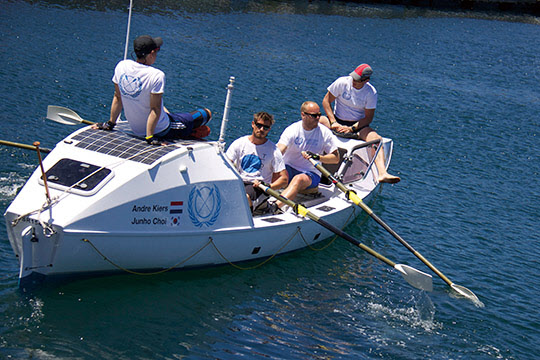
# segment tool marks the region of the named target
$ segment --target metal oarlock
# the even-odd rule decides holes
[[[222,146],[224,143],[224,141],[229,114],[232,91],[234,88],[235,77],[231,76],[229,79],[229,83],[227,87],[227,93],[224,110],[220,133],[219,142]]]
[[[44,170],[43,164],[39,147],[40,143],[41,142],[37,141],[32,144],[36,147],[36,148],[38,159],[42,174],[42,176],[46,192],[46,196],[48,204],[52,203],[51,202],[51,199],[47,182],[46,174]]]

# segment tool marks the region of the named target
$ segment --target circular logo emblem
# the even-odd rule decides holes
[[[198,227],[213,225],[219,216],[221,208],[221,198],[219,190],[215,184],[211,186],[195,186],[190,192],[188,204],[188,210],[190,218],[193,224]]]
[[[124,74],[121,77],[118,85],[122,94],[128,96],[135,98],[141,93],[142,89],[142,83],[138,77],[135,77]]]

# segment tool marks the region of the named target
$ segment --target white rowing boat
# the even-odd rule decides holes
[[[397,270],[410,285],[422,290],[432,291],[432,276],[407,265],[397,264],[340,230],[355,218],[357,205],[450,286],[456,294],[484,306],[472,291],[463,286],[455,284],[383,221],[364,203],[378,187],[378,172],[373,163],[379,151],[384,150],[386,168],[390,163],[393,141],[384,137],[380,144],[366,143],[358,140],[339,138],[341,163],[329,171],[312,159],[313,165],[325,175],[328,183],[321,183],[316,194],[299,198],[300,205],[267,188],[266,192],[292,207],[293,211],[282,214],[252,214],[247,203],[243,183],[237,171],[224,154],[224,139],[234,78],[230,77],[220,136],[217,142],[193,141],[179,141],[164,147],[151,146],[130,135],[125,123],[112,132],[93,130],[89,127],[78,130],[56,145],[43,162],[38,149],[39,165],[5,213],[9,241],[20,263],[19,285],[23,287],[48,277],[95,274],[123,271],[148,274],[177,269],[212,266],[268,258],[308,246],[336,234]],[[67,124],[91,124],[69,109],[49,106],[48,119]],[[132,5],[130,1],[124,60],[127,55]],[[0,140],[0,144],[28,149],[29,145]]]
[[[19,278],[22,284],[45,277],[107,273],[122,270],[145,273],[175,269],[212,266],[266,258],[303,248],[329,237],[333,233],[315,222],[292,213],[252,215],[245,196],[243,183],[236,169],[225,156],[222,142],[182,141],[159,147],[149,145],[129,134],[125,123],[111,132],[90,129],[89,125],[76,131],[57,144],[43,161],[46,183],[38,166],[5,213],[9,240],[20,264]],[[336,176],[362,199],[368,198],[377,187],[377,168],[373,166],[374,150],[358,140],[339,138],[342,161],[334,170]],[[299,199],[312,213],[339,228],[352,221],[359,211],[332,182],[320,185],[316,195],[306,195]],[[392,141],[384,138],[383,145],[388,165],[392,152]]]

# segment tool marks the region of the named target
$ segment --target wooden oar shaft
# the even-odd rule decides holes
[[[39,164],[42,174],[44,185],[46,192],[46,197],[49,204],[51,201],[50,193],[49,191],[46,174],[44,168],[39,147],[40,143],[41,142],[37,141],[33,143],[37,152]]]
[[[451,286],[453,283],[421,254],[417,251],[410,245],[398,234],[372,211],[368,206],[360,200],[357,204],[373,219],[379,224],[389,233],[395,238],[427,266],[435,273],[444,281]],[[353,195],[357,197],[356,193]]]
[[[36,147],[32,145],[25,144],[14,142],[4,140],[0,140],[0,144],[3,145],[15,147],[24,149],[36,151]],[[45,148],[40,148],[41,152],[48,153],[52,151],[51,149]]]
[[[292,201],[282,196],[276,191],[267,186],[260,185],[264,191],[292,208],[298,214],[304,217],[307,217],[339,236],[365,251],[390,266],[395,267],[395,263],[369,247],[361,243],[348,234],[312,213],[303,206]]]
[[[410,245],[398,234],[371,210],[355,192],[351,191],[331,174],[321,163],[311,159],[312,164],[325,176],[331,180],[338,188],[346,194],[348,198],[361,208],[373,219],[402,244],[434,272],[444,281],[451,286],[453,283],[441,272]]]

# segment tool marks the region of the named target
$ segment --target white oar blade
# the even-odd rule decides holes
[[[77,125],[84,121],[81,117],[70,109],[63,107],[59,106],[49,105],[47,111],[47,119],[63,124],[70,125]]]
[[[458,294],[463,297],[467,298],[472,301],[478,307],[484,307],[484,305],[474,293],[470,290],[463,286],[462,286],[452,283],[451,288]]]
[[[396,264],[394,268],[399,271],[407,282],[414,287],[423,290],[428,291],[432,291],[433,287],[432,276],[429,274],[425,273],[407,265],[401,264]]]

